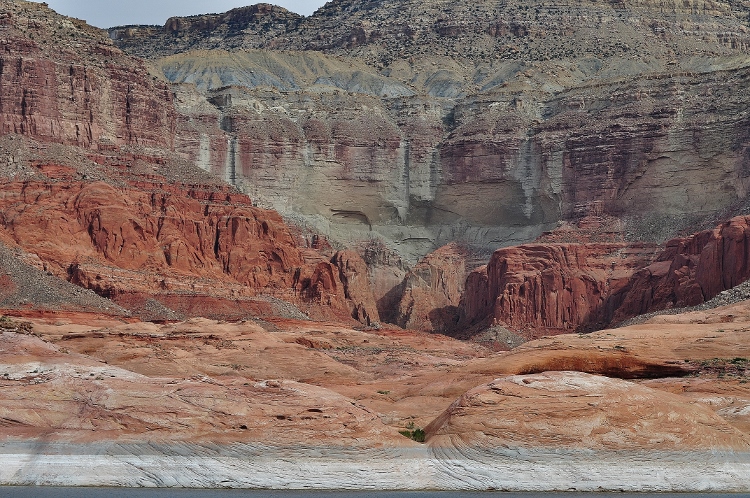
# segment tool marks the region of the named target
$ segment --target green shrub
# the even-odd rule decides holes
[[[422,428],[417,428],[413,430],[405,430],[399,431],[400,434],[417,442],[421,443],[425,442],[426,436],[425,432]]]

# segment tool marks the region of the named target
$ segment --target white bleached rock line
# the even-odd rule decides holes
[[[150,487],[309,489],[344,489],[357,490],[390,489],[415,490],[419,489],[540,491],[575,490],[734,492],[750,490],[750,454],[726,452],[560,451],[462,448],[436,448],[364,450],[328,447],[283,448],[258,445],[230,445],[84,444],[30,442],[7,442],[0,445],[0,485],[105,486]]]

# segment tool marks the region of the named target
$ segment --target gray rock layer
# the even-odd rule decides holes
[[[7,442],[0,445],[0,485],[164,487],[296,489],[343,489],[360,490],[389,489],[400,490],[439,489],[446,490],[577,491],[722,492],[745,492],[750,490],[750,455],[718,452],[614,452],[463,448],[459,451],[438,448],[377,450],[327,447],[280,448],[257,445],[212,446],[208,445],[118,444],[59,444],[39,442]]]

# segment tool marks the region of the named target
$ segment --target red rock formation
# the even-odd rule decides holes
[[[455,244],[449,244],[428,255],[407,274],[402,285],[403,292],[398,308],[397,324],[405,328],[438,332],[443,332],[454,329],[459,319],[459,307],[467,271],[467,250]]]
[[[750,278],[750,216],[740,216],[732,219],[712,230],[708,230],[683,238],[674,239],[668,242],[664,251],[655,262],[636,273],[627,288],[623,289],[620,304],[614,317],[615,322],[652,311],[668,308],[698,305],[735,286]]]
[[[42,141],[68,144],[98,149],[124,145],[138,145],[173,148],[176,115],[168,86],[150,77],[143,62],[128,56],[112,45],[102,32],[80,21],[64,18],[35,3],[2,2],[0,12],[7,21],[3,30],[3,49],[0,54],[0,132],[26,135]]]
[[[560,333],[599,328],[608,322],[612,312],[609,298],[627,285],[631,274],[651,261],[656,248],[652,245],[616,243],[595,243],[591,244],[532,244],[502,249],[495,252],[486,268],[475,270],[467,280],[467,287],[462,306],[467,325],[484,320],[502,324],[516,330],[533,328],[535,334]]]
[[[358,321],[368,325],[380,321],[379,315],[368,277],[368,268],[361,256],[356,251],[346,250],[335,254],[331,262],[338,270],[338,277],[343,286],[344,294],[352,309],[351,316]]]
[[[277,213],[253,207],[247,197],[235,194],[207,196],[205,190],[169,185],[169,191],[131,187],[117,188],[105,182],[43,181],[7,182],[0,198],[0,230],[5,238],[39,259],[44,268],[58,276],[90,289],[146,316],[154,319],[154,306],[161,307],[166,319],[178,317],[170,309],[189,316],[212,316],[224,319],[240,319],[248,315],[285,315],[296,310],[278,309],[282,302],[267,299],[276,298],[300,305],[320,319],[329,315],[345,321],[354,319],[366,324],[378,321],[379,317],[367,279],[367,267],[356,253],[347,250],[336,254],[332,260],[309,264],[304,260],[292,234]]]
[[[359,254],[350,250],[344,250],[336,253],[329,261],[321,260],[315,265],[307,265],[296,277],[295,288],[303,299],[320,304],[325,308],[319,318],[331,319],[335,317],[346,320],[352,318],[365,325],[370,325],[380,321],[379,315],[373,294],[369,282],[367,266]],[[316,310],[311,310],[314,316]]]
[[[498,250],[486,268],[478,268],[469,275],[461,307],[467,324],[498,322],[516,330],[530,328],[536,329],[537,333],[584,330],[603,327],[646,313],[663,309],[698,305],[750,278],[750,216],[736,217],[713,229],[669,241],[663,251],[654,258],[655,246],[618,243],[551,243],[526,245]],[[546,234],[545,240],[564,239],[574,233],[566,229],[560,233]]]
[[[380,320],[367,281],[367,270],[362,260],[348,252],[309,270],[292,234],[278,214],[253,207],[249,198],[203,176],[172,153],[177,139],[182,156],[230,181],[237,172],[249,175],[250,165],[276,169],[276,160],[291,147],[292,160],[302,158],[297,124],[272,113],[264,117],[250,112],[230,112],[223,117],[200,96],[208,111],[182,115],[178,123],[170,89],[149,75],[144,63],[123,54],[97,29],[53,13],[45,5],[0,1],[0,16],[4,21],[4,49],[0,56],[0,134],[25,135],[33,140],[15,142],[10,161],[35,180],[5,181],[1,198],[0,227],[4,239],[28,252],[46,270],[151,316],[158,311],[177,317],[163,305],[185,314],[237,318],[273,309],[279,303],[262,301],[270,296],[306,306],[322,317],[321,302],[344,320],[376,321]],[[57,143],[81,149],[58,148],[70,157],[67,161],[41,160],[42,154],[18,152],[34,141]],[[197,96],[182,91],[176,102],[180,105]],[[268,13],[263,9],[247,8],[248,15]],[[315,299],[320,290],[330,298]]]
[[[84,261],[91,258],[128,270],[145,269],[169,269],[174,272],[209,277],[228,275],[237,282],[256,287],[291,286],[293,269],[301,264],[301,259],[287,228],[277,214],[252,207],[248,198],[236,204],[202,203],[188,196],[131,189],[118,189],[104,182],[86,183],[58,183],[20,182],[5,185],[2,201],[3,216],[1,226],[8,231],[17,243],[34,251],[41,259],[58,265],[57,272],[65,271],[72,260]]]

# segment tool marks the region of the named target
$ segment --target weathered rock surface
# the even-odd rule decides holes
[[[411,263],[454,239],[486,252],[505,246],[529,242],[562,220],[576,220],[591,213],[626,220],[629,239],[660,241],[699,220],[712,217],[747,197],[744,108],[747,68],[737,68],[720,72],[658,73],[635,80],[605,80],[592,87],[567,87],[552,95],[529,92],[523,87],[509,87],[455,101],[437,101],[421,96],[382,100],[369,95],[308,91],[281,92],[264,89],[225,88],[209,92],[207,100],[220,104],[217,109],[198,95],[184,98],[177,136],[182,149],[195,163],[242,188],[263,205],[274,208],[334,240],[351,245],[377,236]]]
[[[666,58],[697,55],[714,56],[746,47],[748,35],[743,16],[745,6],[740,2],[690,2],[666,6],[652,1],[625,2],[615,5],[584,2],[575,5],[551,6],[537,1],[516,1],[503,4],[485,0],[466,5],[434,0],[409,0],[405,2],[376,2],[357,0],[336,0],[327,4],[309,17],[301,18],[282,9],[263,4],[219,14],[170,19],[163,28],[130,26],[113,28],[109,32],[119,45],[142,56],[152,58],[193,48],[250,48],[316,50],[357,56],[392,72],[406,72],[403,62],[422,58],[439,56],[445,61],[478,62],[491,67],[494,61],[518,61],[626,58],[631,55],[655,58],[640,64],[667,64]],[[466,69],[455,63],[423,68],[433,80],[432,85],[439,87]],[[667,40],[672,43],[669,50],[662,44]],[[598,24],[586,23],[594,18]]]
[[[457,239],[485,253],[504,246],[527,243],[562,220],[575,220],[592,212],[627,220],[630,239],[646,238],[659,242],[700,219],[711,217],[746,197],[748,184],[746,162],[747,16],[742,3],[693,3],[665,6],[652,2],[598,3],[552,6],[530,0],[509,3],[477,2],[469,6],[440,1],[374,2],[332,1],[309,18],[300,19],[268,7],[169,22],[167,27],[112,29],[117,44],[152,58],[153,70],[173,82],[196,84],[208,100],[184,99],[177,140],[192,160],[246,190],[255,199],[348,246],[377,237],[412,265],[430,252]],[[182,53],[186,44],[212,50]],[[265,22],[276,24],[260,33]],[[246,31],[240,36],[234,20]]]
[[[706,449],[748,452],[750,441],[746,434],[733,427],[707,407],[686,404],[683,397],[624,381],[577,372],[547,372],[539,374],[501,378],[466,393],[426,429],[430,445],[478,448],[554,448],[572,450],[577,448],[617,450],[648,449],[664,451]]]
[[[262,44],[261,40],[271,39],[292,30],[303,18],[299,15],[277,6],[265,3],[233,9],[225,13],[185,17],[171,17],[164,26],[125,26],[109,29],[110,38],[118,41],[121,47],[137,56],[148,57],[154,48],[151,44],[159,44],[158,53],[172,53],[200,49],[225,48],[239,49],[256,48]]]
[[[392,309],[406,325],[439,330],[464,317],[470,323],[533,329],[533,334],[581,330],[606,324],[622,297],[641,288],[633,273],[653,263],[656,246],[625,241],[626,237],[655,238],[693,222],[685,218],[649,233],[654,223],[689,213],[706,218],[746,197],[746,66],[731,58],[744,50],[744,30],[726,4],[689,5],[699,36],[675,21],[688,7],[675,5],[668,24],[647,27],[674,47],[643,42],[633,55],[658,55],[652,68],[614,70],[626,49],[595,42],[597,30],[635,26],[633,12],[651,20],[656,6],[589,6],[574,11],[617,13],[571,45],[574,55],[596,45],[602,59],[565,76],[572,66],[536,59],[511,71],[507,57],[493,72],[473,63],[460,70],[457,56],[446,54],[438,74],[393,60],[377,39],[419,53],[409,39],[425,27],[386,23],[377,37],[367,25],[343,42],[348,22],[331,22],[334,9],[356,20],[360,3],[337,1],[308,22],[267,6],[169,24],[186,40],[208,30],[243,40],[243,24],[254,23],[269,43],[299,21],[298,42],[350,56],[369,51],[363,62],[309,53],[246,57],[265,71],[250,87],[269,81],[268,88],[176,89],[177,116],[165,86],[145,76],[144,66],[108,45],[102,34],[27,2],[2,3],[10,58],[1,62],[3,128],[15,135],[0,138],[0,242],[11,249],[0,251],[0,307],[33,323],[21,327],[3,318],[0,355],[2,483],[459,489],[559,489],[748,490],[748,303],[692,315],[660,317],[638,327],[541,339],[502,354],[448,338],[375,326]],[[652,302],[682,303],[726,288],[745,276],[747,219],[741,218],[713,230],[670,244],[647,276],[661,275]],[[553,9],[546,6],[515,25],[456,24],[435,15],[439,6],[459,19],[473,6],[423,2],[406,11],[388,2],[368,3],[368,14],[417,17],[454,50],[492,39],[528,38],[524,56],[558,44],[554,22],[543,37],[539,32]],[[470,254],[455,246],[440,249],[410,270],[407,263],[456,238],[482,250],[530,239],[563,219],[577,230],[547,234],[540,243],[500,249],[484,270],[471,273],[459,304]],[[136,323],[123,309],[94,316],[72,311],[102,312],[111,302],[62,284],[55,276],[78,283],[149,318],[167,321],[198,315],[250,320],[228,323],[197,318],[172,324]],[[285,206],[302,226],[298,232],[207,172],[244,188],[263,204]],[[361,242],[361,252],[331,249],[310,234]],[[421,447],[397,432],[427,426],[429,444]],[[308,320],[307,316],[374,326],[362,330]],[[697,48],[697,57],[673,70],[667,60]],[[287,64],[298,66],[280,86],[272,82]],[[191,76],[178,57],[169,62],[180,79]],[[326,26],[314,43],[309,38],[317,21]],[[194,83],[208,88],[219,70]],[[91,79],[77,84],[78,64]],[[575,239],[592,222],[591,239]],[[121,87],[132,70],[131,95]],[[41,85],[41,75],[54,75],[55,84]],[[594,218],[617,222],[611,232]]]
[[[709,310],[654,317],[639,325],[584,334],[551,336],[526,343],[510,352],[485,359],[472,361],[469,371],[499,376],[558,371],[578,371],[626,379],[680,377],[702,373],[733,377],[737,372],[720,368],[735,359],[739,359],[739,379],[744,377],[744,358],[750,357],[750,345],[747,341],[745,328],[748,318],[748,301]],[[714,370],[706,368],[713,359],[724,359]]]
[[[496,251],[488,265],[474,270],[468,277],[460,313],[469,330],[462,334],[466,337],[491,325],[501,325],[516,331],[531,331],[553,333],[562,329],[581,331],[600,329],[641,315],[674,308],[694,307],[708,301],[746,281],[750,275],[747,252],[748,218],[740,215],[712,229],[668,241],[660,251],[655,245],[594,242],[580,244],[556,242],[582,236],[584,240],[618,237],[618,233],[599,233],[598,229],[592,234],[589,227],[579,224],[577,229],[566,227],[549,233],[540,238],[544,243],[507,248]]]
[[[297,245],[296,237],[276,213],[254,207],[248,198],[225,187],[171,184],[156,175],[126,177],[126,185],[112,185],[123,180],[116,172],[105,181],[77,181],[71,178],[79,174],[73,168],[45,163],[37,168],[37,179],[6,183],[1,198],[0,232],[9,242],[20,248],[45,271],[109,298],[145,317],[162,320],[191,316],[206,316],[239,319],[252,315],[304,316],[293,303],[320,319],[327,315],[345,321],[356,320],[366,324],[379,321],[377,308],[368,284],[367,266],[355,252],[342,251],[329,260],[317,253],[313,262],[308,261]]]
[[[191,158],[176,146],[177,115],[170,90],[163,82],[149,75],[143,61],[127,56],[111,44],[102,31],[58,15],[44,5],[30,2],[1,2],[5,51],[0,59],[0,86],[3,90],[0,123],[0,176],[3,180],[0,237],[44,270],[117,301],[141,316],[162,320],[201,315],[238,319],[251,315],[270,314],[305,316],[288,301],[305,306],[319,317],[326,313],[300,295],[309,284],[297,239],[278,214],[255,207],[249,198],[189,162]],[[342,266],[333,283],[354,293],[355,303],[342,293],[333,312],[344,320],[377,318],[377,310],[364,282],[358,281],[355,274],[367,270],[352,264]],[[250,126],[238,119],[237,127]],[[353,280],[342,285],[341,278]]]
[[[43,4],[5,0],[0,4],[1,34],[4,49],[0,55],[0,97],[3,103],[0,113],[0,131],[3,135],[11,133],[26,135],[43,141],[63,143],[96,149],[107,149],[114,146],[131,145],[171,148],[174,142],[176,116],[168,87],[161,81],[156,81],[148,74],[144,63],[121,52],[98,29],[88,26],[85,22],[56,15]]]
[[[42,269],[44,265],[39,259],[33,262],[40,264],[41,268],[23,261],[24,255],[9,249],[0,242],[0,310],[22,310],[26,313],[33,315],[38,313],[85,312],[111,315],[128,316],[128,311],[109,300],[101,297],[91,291],[69,283]]]
[[[5,332],[0,350],[0,382],[9,396],[2,396],[2,483],[31,484],[355,488],[560,490],[741,491],[747,489],[750,390],[746,386],[747,358],[737,364],[736,355],[750,356],[745,336],[749,315],[747,302],[730,307],[681,316],[663,317],[652,323],[587,335],[564,335],[529,343],[515,352],[489,355],[480,348],[443,337],[395,330],[361,332],[321,323],[283,321],[228,324],[199,319],[168,325],[126,323],[110,318],[87,326],[82,317],[33,319],[33,332],[44,339]],[[677,358],[692,369],[693,376],[632,382],[567,371],[574,364],[539,363],[539,373],[518,371],[523,360],[538,361],[545,355],[572,355],[651,355],[657,362]],[[430,421],[427,445],[421,446],[395,433],[410,421],[420,427]],[[30,442],[41,430],[46,444]],[[601,361],[591,372],[608,374]],[[649,372],[673,375],[666,368]]]
[[[704,28],[700,37],[683,25],[651,23],[649,36],[669,38],[676,48],[669,55],[656,43],[607,49],[591,43],[590,32],[566,33],[572,53],[559,59],[570,62],[578,51],[596,48],[599,62],[556,78],[552,89],[547,54],[556,24],[543,34],[540,21],[612,9],[590,4],[567,10],[536,9],[535,19],[517,20],[506,26],[483,26],[497,7],[481,3],[470,17],[464,7],[414,2],[408,11],[383,3],[358,11],[356,2],[339,2],[304,20],[275,7],[255,6],[209,17],[171,20],[160,36],[182,41],[215,39],[201,48],[274,47],[297,48],[303,52],[245,52],[241,61],[227,51],[205,72],[206,54],[188,54],[154,62],[171,81],[194,81],[200,89],[216,88],[204,96],[185,88],[177,91],[178,118],[174,117],[166,87],[145,76],[143,64],[120,53],[95,30],[53,14],[46,8],[17,2],[7,5],[8,56],[22,61],[19,71],[2,73],[8,80],[6,128],[41,139],[98,149],[137,144],[178,150],[190,161],[245,189],[266,205],[278,208],[337,240],[362,241],[376,233],[411,262],[454,238],[484,250],[527,240],[554,223],[593,214],[626,219],[631,236],[658,238],[663,233],[647,233],[638,220],[710,215],[746,197],[744,91],[747,68],[732,55],[743,51],[746,28],[736,21],[734,7],[722,4],[701,7],[691,22]],[[488,316],[513,328],[541,327],[547,330],[581,330],[603,326],[613,314],[623,275],[603,276],[599,268],[549,282],[516,269],[509,277],[489,263],[488,297],[472,290],[465,307],[469,325]],[[341,296],[334,281],[347,279],[335,262],[322,261],[292,286],[343,316],[355,316],[366,324],[401,300],[397,323],[441,331],[461,313],[437,317],[456,303],[451,291],[434,303],[407,282],[404,297],[383,283],[397,278],[369,278],[384,285],[375,295]],[[406,19],[413,18],[406,39],[421,32],[428,45],[488,47],[510,36],[527,42],[523,50],[532,62],[516,67],[518,54],[496,50],[498,78],[473,50],[447,54],[445,62],[463,60],[489,79],[468,93],[465,69],[442,79],[437,87],[417,76],[417,62],[406,61],[414,74],[409,79],[394,59],[372,59],[393,37],[403,38]],[[618,319],[666,305],[693,304],[721,290],[732,282],[718,282],[714,269],[689,278],[690,264],[666,273],[683,284],[663,283],[676,289],[648,298],[638,283],[617,314]],[[631,16],[657,17],[654,4],[628,4],[604,21],[631,34],[642,29]],[[357,43],[344,42],[338,31],[364,15],[391,20],[376,36],[356,34]],[[238,284],[259,288],[274,279],[256,273],[255,255],[247,261],[223,262]],[[175,272],[211,272],[200,258],[185,255],[188,247],[176,242],[163,257]],[[120,268],[129,251],[147,257],[137,244],[114,257],[118,239],[95,235],[105,258]],[[654,66],[613,68],[623,53],[654,56]],[[559,262],[571,255],[551,254],[518,256],[553,262],[555,267],[588,263]],[[74,277],[106,294],[106,283],[93,283],[79,264]],[[57,41],[51,34],[63,29],[80,47]],[[83,112],[90,122],[74,140],[71,134]],[[57,84],[37,88],[42,73],[56,74]],[[665,260],[648,269],[648,279],[661,278]],[[231,80],[250,64],[255,80]],[[272,293],[292,295],[287,277]],[[691,221],[687,217],[676,224],[663,224],[665,234]],[[419,25],[433,13],[442,11],[437,24]],[[490,287],[507,276],[510,288],[501,291]],[[87,69],[80,85],[72,76],[78,66]],[[473,21],[450,27],[443,22],[452,17]],[[504,7],[513,19],[523,10],[516,4]],[[699,47],[702,55],[689,60],[679,57]],[[231,316],[264,306],[254,301]],[[123,40],[139,32],[135,26],[117,37]],[[684,5],[659,18],[683,15]],[[178,311],[194,314],[199,310],[191,303]],[[282,37],[297,30],[302,35],[293,42]],[[327,35],[312,41],[308,37],[316,29]],[[450,80],[464,81],[449,95]],[[135,79],[118,77],[122,71],[141,75]],[[63,99],[61,92],[70,85],[73,97]],[[637,303],[633,299],[648,299],[665,304]],[[127,272],[146,262],[133,260]],[[422,50],[407,43],[406,53]],[[235,297],[249,294],[233,288]],[[179,43],[166,50],[181,52]],[[536,301],[519,294],[530,291]]]
[[[201,202],[186,191],[173,193],[141,190],[136,188],[120,189],[103,182],[28,182],[6,183],[2,201],[2,228],[14,242],[38,257],[51,272],[112,299],[121,293],[167,290],[171,287],[188,290],[202,279],[215,280],[226,279],[228,284],[258,289],[292,291],[295,268],[301,267],[301,257],[287,228],[276,214],[251,207],[248,199],[238,196],[232,204]]]
[[[658,251],[658,246],[648,244],[602,243],[575,244],[571,243],[550,243],[546,244],[531,244],[501,249],[494,253],[488,265],[474,270],[468,278],[461,308],[465,325],[479,324],[490,325],[501,324],[515,330],[529,330],[532,334],[560,333],[600,329],[610,321],[615,309],[612,299],[628,284],[632,275],[652,261]]]
[[[330,259],[318,258],[317,264],[308,264],[295,277],[295,289],[305,302],[320,304],[319,309],[311,311],[311,316],[321,320],[328,320],[338,317],[346,321],[352,318],[365,325],[376,325],[380,320],[374,296],[370,288],[367,265],[356,251],[344,250],[335,253]]]
[[[47,441],[70,442],[142,442],[146,432],[150,441],[173,444],[183,441],[194,443],[229,443],[248,442],[283,446],[297,444],[300,440],[325,446],[331,444],[347,446],[350,438],[352,447],[409,446],[408,441],[381,423],[376,414],[329,390],[286,380],[264,380],[248,384],[235,379],[217,379],[202,377],[178,379],[170,378],[167,371],[153,371],[150,377],[73,354],[66,354],[34,337],[5,333],[0,354],[4,400],[0,409],[5,440],[32,436],[42,429],[47,435]]]
[[[469,254],[467,250],[455,244],[451,244],[441,248],[425,257],[409,271],[401,285],[400,293],[402,297],[398,307],[398,313],[395,323],[405,328],[438,332],[446,332],[455,330],[460,318],[459,307],[465,284]]]
[[[734,218],[712,230],[703,231],[689,237],[670,240],[655,262],[636,273],[624,291],[623,301],[615,316],[616,321],[661,309],[698,305],[713,298],[723,291],[733,288],[750,277],[748,246],[750,236],[749,217],[742,216]]]

